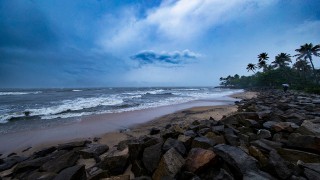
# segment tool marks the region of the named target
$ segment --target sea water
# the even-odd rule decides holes
[[[68,123],[79,120],[83,116],[105,113],[119,113],[127,111],[132,111],[184,103],[197,100],[206,99],[218,99],[225,96],[242,91],[233,89],[224,89],[209,87],[159,87],[157,88],[89,88],[67,89],[12,89],[0,90],[0,134],[7,133],[23,129],[31,129],[38,126],[41,127],[53,126],[59,124]]]

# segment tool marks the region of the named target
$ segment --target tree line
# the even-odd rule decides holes
[[[320,57],[320,44],[314,46],[312,43],[307,43],[299,47],[301,48],[296,49],[297,54],[292,56],[286,53],[281,53],[276,56],[274,60],[270,62],[269,59],[268,54],[265,52],[259,54],[257,63],[249,63],[246,68],[248,71],[252,71],[255,74],[248,76],[239,76],[237,73],[233,76],[229,75],[229,76],[220,78],[220,85],[224,87],[233,88],[278,88],[285,83],[289,84],[291,89],[302,90],[308,92],[320,94],[320,69],[315,68],[314,63],[314,57]],[[292,59],[296,59],[293,64]]]

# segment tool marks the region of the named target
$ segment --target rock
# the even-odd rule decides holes
[[[162,147],[162,150],[165,152],[172,148],[175,148],[177,151],[178,152],[182,155],[186,154],[186,149],[182,142],[179,141],[175,139],[169,138],[165,141],[165,142]]]
[[[98,144],[90,144],[88,148],[80,150],[79,153],[84,159],[86,159],[94,157],[99,156],[104,153],[108,151],[109,149],[110,148],[106,145]]]
[[[313,171],[309,169],[304,169],[304,175],[308,178],[306,179],[313,180],[320,180],[320,173]]]
[[[271,132],[265,129],[262,129],[258,130],[257,134],[259,139],[270,138],[271,138],[272,134],[271,136]]]
[[[213,151],[199,148],[195,148],[191,149],[186,160],[185,166],[187,170],[191,172],[195,172],[200,169],[207,165],[213,160],[215,159],[216,155]]]
[[[233,134],[225,134],[225,136],[224,136],[226,140],[227,143],[234,146],[239,146],[240,144],[238,136],[237,136]]]
[[[110,178],[106,178],[106,180],[130,180],[130,175],[120,175],[118,176],[111,176]]]
[[[123,173],[126,170],[128,163],[129,154],[121,154],[123,155],[119,155],[109,156],[105,157],[100,163],[99,167],[104,170],[108,170],[110,173],[110,175],[119,175]]]
[[[269,165],[267,169],[268,172],[280,178],[281,179],[286,179],[290,177],[292,173],[292,170],[289,169],[285,162],[276,151],[275,152],[274,150],[270,152],[269,157]]]
[[[237,177],[240,178],[244,177],[245,174],[250,171],[259,171],[258,167],[258,163],[257,160],[247,154],[242,150],[239,148],[228,145],[220,144],[215,146],[214,147],[214,152],[219,156],[230,166],[234,168],[235,172],[234,172]]]
[[[143,151],[143,144],[141,142],[137,141],[133,142],[128,143],[129,155],[130,161],[133,161],[137,159],[141,159]]]
[[[14,174],[18,174],[22,173],[26,171],[30,172],[40,167],[45,163],[50,160],[50,157],[41,157],[39,158],[28,160],[25,161],[20,163],[14,168],[13,172]]]
[[[187,149],[189,149],[191,147],[192,139],[190,136],[183,135],[179,135],[178,140],[178,141],[182,142]]]
[[[184,132],[184,135],[187,136],[192,137],[196,137],[197,136],[195,132],[192,130],[188,130]]]
[[[36,152],[33,154],[35,157],[42,157],[47,155],[53,152],[57,149],[56,147],[52,146],[53,147],[49,147]]]
[[[19,163],[25,160],[27,158],[19,156],[14,155],[16,156],[7,157],[3,159],[2,158],[2,162],[0,162],[0,171],[3,171],[11,168],[18,163]]]
[[[244,175],[243,180],[274,180],[277,179],[271,176],[271,175],[266,173],[262,171],[249,171]]]
[[[267,129],[271,129],[272,127],[273,126],[279,122],[273,121],[267,121],[263,123],[263,127]]]
[[[320,155],[315,154],[307,152],[291,149],[282,148],[278,148],[277,151],[280,156],[287,161],[292,162],[290,163],[295,163],[299,160],[300,160],[307,163],[315,163],[320,162]]]
[[[250,146],[249,149],[249,154],[258,160],[261,167],[266,167],[268,164],[268,160],[266,156],[256,147],[254,146]]]
[[[63,170],[53,179],[55,180],[85,180],[87,179],[86,176],[85,166],[83,165],[75,165],[77,166],[70,167]]]
[[[34,179],[39,180],[50,180],[54,179],[57,175],[56,173],[50,172],[42,172],[36,171],[31,173],[30,173],[26,179],[30,179],[30,180]]]
[[[108,171],[100,169],[101,168],[95,168],[97,169],[93,172],[88,173],[89,175],[88,179],[91,180],[98,180],[109,177],[111,176],[109,174]]]
[[[59,150],[70,150],[74,148],[81,147],[85,147],[86,145],[87,144],[91,142],[87,140],[83,140],[85,141],[79,141],[62,144],[59,144],[57,148]]]
[[[284,131],[288,132],[292,132],[300,127],[298,126],[294,123],[290,122],[278,122],[280,123],[273,124],[271,128],[273,130],[276,132]]]
[[[204,135],[212,130],[210,129],[212,128],[207,127],[209,128],[204,128],[199,130],[198,133],[202,135]]]
[[[298,132],[304,135],[311,135],[320,136],[320,124],[313,123],[307,120],[305,120],[301,125],[298,130]]]
[[[306,150],[307,151],[315,152],[320,153],[320,137],[307,135],[302,135],[298,133],[292,133],[288,138],[288,144],[286,144],[290,147],[292,147]]]
[[[137,177],[132,180],[152,180],[151,177],[145,176],[139,176],[141,177]]]
[[[79,159],[79,155],[73,151],[70,151],[56,158],[50,160],[43,164],[40,169],[46,171],[53,172],[57,173],[64,169],[68,167],[74,166],[78,160]]]
[[[192,148],[200,148],[207,149],[212,148],[215,144],[215,142],[212,142],[214,141],[206,137],[198,137],[196,138],[192,141]]]
[[[146,176],[144,175],[149,175],[148,171],[144,168],[143,164],[144,163],[139,160],[134,160],[132,163],[131,161],[132,165],[131,170],[135,176],[135,177]]]
[[[224,125],[216,125],[218,126],[213,126],[212,129],[213,132],[221,133],[224,132],[224,127],[225,129]]]
[[[153,172],[157,167],[159,163],[161,156],[162,152],[161,151],[162,143],[158,143],[158,144],[148,147],[144,149],[142,161],[144,165],[145,168],[152,174]]]
[[[225,140],[224,137],[219,135],[220,136],[214,135],[216,136],[212,136],[212,132],[210,132],[208,133],[204,136],[210,139],[217,144],[225,144]]]
[[[150,135],[160,134],[158,133],[160,133],[160,129],[158,128],[153,127],[150,131]]]
[[[152,177],[152,179],[157,180],[159,180],[165,177],[169,177],[174,178],[178,172],[179,172],[185,161],[181,155],[173,148],[172,148],[166,152],[162,157],[158,166]]]
[[[320,163],[305,163],[301,161],[298,161],[297,164],[298,166],[303,167],[309,169],[318,173],[320,173]]]

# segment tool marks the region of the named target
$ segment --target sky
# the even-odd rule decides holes
[[[161,0],[45,0],[0,0],[0,88],[25,88],[112,87],[189,86],[215,86],[219,84],[219,78],[234,74],[249,75],[246,69],[247,64],[258,62],[257,55],[263,52],[267,52],[272,62],[276,55],[282,52],[294,55],[297,48],[306,43],[320,44],[320,0]],[[320,58],[314,58],[316,68],[320,66]]]

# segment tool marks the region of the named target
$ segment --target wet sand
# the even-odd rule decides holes
[[[236,111],[236,107],[234,104],[235,98],[250,98],[256,95],[252,92],[245,92],[243,93],[236,94],[231,97],[224,97],[220,99],[210,100],[200,100],[181,104],[128,112],[109,114],[94,115],[82,117],[79,122],[67,125],[44,129],[6,134],[0,136],[0,153],[4,155],[14,152],[18,154],[23,154],[28,155],[40,149],[53,145],[83,139],[87,139],[91,140],[95,137],[101,137],[99,142],[111,146],[115,145],[120,141],[132,136],[138,136],[144,134],[148,134],[150,129],[154,127],[164,126],[169,123],[184,121],[207,119],[211,117],[218,120],[224,115],[226,115]],[[118,132],[121,130],[130,129],[130,130],[123,132]],[[25,149],[30,148],[27,152],[21,152]]]

